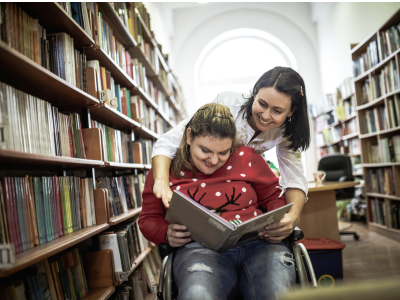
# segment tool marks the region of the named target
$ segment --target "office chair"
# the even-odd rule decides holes
[[[349,181],[354,181],[354,178],[352,174],[352,164],[350,159],[348,156],[341,154],[330,154],[322,157],[320,161],[319,160],[318,170],[322,170],[326,172],[325,181],[336,181],[340,182]],[[335,191],[336,196],[336,200],[341,200],[350,199],[355,196],[355,190],[354,186],[349,188],[337,189]],[[355,240],[360,239],[357,233],[353,231],[340,231],[340,235],[353,235]]]
[[[310,286],[307,275],[307,271],[304,264],[304,260],[306,263],[309,276],[310,274],[311,286],[313,288],[318,288],[318,286],[311,260],[304,245],[296,242],[304,238],[304,234],[300,229],[296,227],[289,237],[284,240],[289,249],[292,251],[294,259],[296,271],[296,282],[303,288]],[[159,283],[157,297],[158,300],[164,300],[164,280],[165,282],[165,300],[172,300],[176,298],[178,292],[173,279],[173,274],[172,270],[174,254],[176,250],[167,244],[162,244],[158,246],[163,252],[168,254],[163,260],[160,272]],[[243,299],[238,295],[236,299],[237,300]]]

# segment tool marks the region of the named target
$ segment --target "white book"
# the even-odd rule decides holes
[[[115,272],[122,272],[121,256],[118,244],[117,236],[114,232],[113,234],[107,234],[101,235],[99,236],[100,240],[100,246],[101,250],[110,249],[113,251],[114,264]]]
[[[96,225],[95,207],[94,204],[93,186],[93,182],[91,178],[88,178],[89,195],[90,199],[91,214],[92,220],[92,224],[95,225]]]
[[[393,141],[393,145],[395,154],[396,162],[400,162],[400,135],[395,135],[392,137]]]

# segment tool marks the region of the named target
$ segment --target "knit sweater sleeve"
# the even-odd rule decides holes
[[[286,200],[284,195],[280,197],[281,190],[277,187],[279,187],[278,177],[272,172],[267,163],[263,158],[252,149],[252,160],[253,184],[252,182],[253,187],[256,192],[259,205],[263,208],[264,211],[270,211],[286,205]]]
[[[162,243],[168,243],[165,239],[165,235],[168,229],[169,222],[164,219],[166,212],[162,200],[157,198],[153,193],[154,181],[152,171],[150,170],[146,178],[144,190],[142,194],[142,211],[138,221],[140,229],[146,239],[158,245]]]

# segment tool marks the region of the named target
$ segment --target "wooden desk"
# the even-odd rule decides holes
[[[335,189],[347,188],[356,186],[360,182],[324,182],[318,185],[314,182],[309,183],[308,201],[305,203],[298,226],[304,232],[305,238],[326,238],[340,241],[336,204]]]

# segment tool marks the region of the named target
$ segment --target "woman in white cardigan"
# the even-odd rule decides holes
[[[303,172],[300,150],[306,150],[310,143],[310,131],[308,117],[308,111],[305,86],[302,78],[294,69],[283,67],[275,67],[262,75],[253,88],[251,95],[247,96],[234,92],[226,92],[219,94],[213,102],[223,104],[229,108],[235,120],[237,131],[236,138],[243,144],[253,148],[260,154],[276,146],[276,152],[280,170],[279,187],[285,195],[287,203],[294,203],[291,209],[280,222],[271,225],[264,230],[264,235],[270,242],[278,243],[292,232],[299,220],[304,203],[307,199],[308,187],[307,180]],[[169,187],[169,172],[171,161],[174,156],[182,138],[184,129],[192,117],[188,117],[168,132],[160,136],[154,147],[152,155],[152,163],[154,182],[154,194],[163,201],[165,207],[169,207],[169,202],[172,196],[172,192]]]

